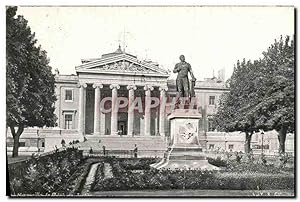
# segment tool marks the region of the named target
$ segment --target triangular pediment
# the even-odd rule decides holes
[[[127,54],[121,54],[119,55],[110,57],[102,58],[88,62],[76,67],[76,71],[80,73],[80,72],[103,73],[129,74],[136,75],[140,75],[138,74],[145,75],[165,76],[169,76],[169,72],[163,69],[162,69],[150,62],[143,61],[139,61],[137,58]]]

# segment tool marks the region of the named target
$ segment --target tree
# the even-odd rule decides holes
[[[56,118],[54,114],[54,102],[56,101],[55,90],[55,78],[51,71],[46,53],[41,47],[36,45],[36,41],[34,33],[31,33],[31,29],[27,24],[27,20],[22,16],[16,16],[17,7],[7,7],[6,10],[6,89],[6,96],[7,112],[6,119],[7,125],[10,129],[14,140],[13,153],[13,157],[18,156],[19,139],[25,127],[31,127],[36,126],[41,127],[46,126],[48,127],[55,126]]]
[[[257,96],[253,89],[254,84],[255,86],[256,80],[252,78],[258,78],[256,69],[260,67],[261,63],[260,61],[256,61],[253,63],[244,59],[241,63],[238,61],[235,67],[232,75],[228,82],[229,86],[229,92],[225,93],[221,96],[220,103],[217,112],[214,116],[213,120],[214,124],[218,130],[226,131],[227,132],[240,131],[245,133],[245,151],[246,153],[250,152],[251,147],[250,146],[252,136],[254,132],[258,130],[255,120],[256,118],[254,114],[250,112],[249,108],[253,108],[258,101],[256,98]]]
[[[245,62],[245,58],[241,64],[239,60],[229,81],[229,92],[225,94],[221,97],[217,113],[214,117],[214,122],[218,130],[233,131],[240,131],[245,132],[246,136],[245,151],[250,151],[250,143],[253,132],[261,129],[266,130],[270,130],[274,129],[278,131],[279,147],[279,152],[282,153],[285,151],[285,141],[287,132],[294,132],[294,103],[295,99],[294,94],[294,42],[287,36],[284,41],[282,37],[268,48],[267,52],[263,52],[264,57],[258,60]]]
[[[295,114],[294,110],[295,104],[295,92],[294,73],[295,69],[294,56],[294,40],[291,40],[289,36],[286,36],[284,40],[282,35],[279,40],[275,40],[274,44],[269,47],[267,51],[262,54],[264,55],[263,62],[263,67],[261,70],[265,76],[259,85],[265,87],[260,91],[263,91],[262,101],[255,108],[256,113],[262,114],[266,119],[261,120],[261,124],[270,129],[274,129],[278,131],[279,149],[279,153],[285,153],[285,141],[287,132],[294,132],[295,122]]]

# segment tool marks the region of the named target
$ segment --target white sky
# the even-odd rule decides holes
[[[116,51],[119,41],[123,47],[123,31],[129,32],[125,35],[126,41],[126,52],[136,55],[141,59],[147,58],[157,62],[164,68],[172,70],[179,59],[179,55],[184,54],[187,62],[191,64],[195,75],[198,80],[208,77],[212,77],[214,68],[216,77],[218,69],[225,68],[226,72],[226,78],[230,77],[234,65],[238,59],[258,59],[274,40],[281,35],[294,35],[294,7],[288,7],[18,7],[18,14],[23,15],[29,21],[29,25],[36,34],[38,41],[47,52],[50,59],[50,64],[54,69],[58,68],[61,74],[75,74],[75,66],[80,65],[83,58],[97,58],[102,54]]]

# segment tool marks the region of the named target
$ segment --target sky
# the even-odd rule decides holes
[[[262,53],[281,35],[294,35],[294,7],[288,7],[207,7],[88,7],[23,7],[18,8],[17,15],[23,15],[27,20],[39,43],[48,54],[53,70],[58,68],[61,74],[75,74],[75,66],[82,64],[80,59],[91,58],[100,58],[102,54],[115,51],[119,44],[129,53],[135,55],[140,59],[147,59],[159,63],[162,68],[172,70],[179,61],[179,57],[182,53],[191,65],[197,80],[217,76],[217,70],[224,68],[226,80],[231,76],[235,62],[244,58],[253,60],[262,57]],[[173,73],[170,78],[176,78]]]

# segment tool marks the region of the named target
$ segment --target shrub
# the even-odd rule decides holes
[[[218,172],[214,171],[192,170],[171,170],[165,169],[159,170],[150,168],[140,173],[133,173],[130,169],[136,167],[128,165],[131,163],[137,165],[136,161],[126,160],[108,159],[112,166],[113,178],[107,179],[100,178],[102,177],[101,170],[96,171],[100,173],[96,178],[98,180],[94,187],[93,186],[94,191],[109,190],[136,190],[155,189],[159,190],[170,189],[229,189],[244,190],[249,189],[253,190],[260,189],[293,189],[294,185],[294,176],[290,174],[277,173],[268,172],[266,172],[273,168],[266,167],[262,168],[263,164],[251,164],[249,168],[250,171],[245,172],[246,168],[246,164],[240,164],[235,161],[234,166],[228,166],[224,171]],[[224,161],[219,159],[218,160],[219,165],[224,165]],[[251,172],[255,170],[264,171],[263,173]],[[125,168],[130,168],[129,171]]]
[[[250,163],[244,162],[238,163],[234,161],[230,161],[225,169],[226,172],[230,172],[245,173],[256,173],[277,174],[282,173],[283,170],[271,164],[263,164],[256,162],[248,162]]]
[[[121,167],[127,170],[148,170],[152,167],[149,166],[157,161],[157,159],[153,158],[144,158],[142,159],[119,159],[118,161]]]
[[[261,190],[284,189],[293,189],[294,187],[294,176],[292,175],[280,174],[273,175],[275,174],[263,174],[251,173],[247,174],[243,173],[222,173],[220,174],[215,176],[210,183],[212,187],[213,186],[217,187],[217,189],[221,189],[242,190],[257,190],[257,189]]]
[[[222,160],[221,157],[218,156],[216,159],[208,157],[207,158],[207,159],[209,163],[218,167],[226,167],[228,165],[226,160]]]
[[[43,195],[58,195],[56,194],[65,195],[69,194],[74,187],[74,180],[77,176],[79,171],[81,171],[76,168],[83,162],[82,152],[72,148],[68,148],[68,149],[45,156],[30,159],[24,162],[14,163],[16,164],[10,164],[8,169],[9,173],[9,178],[11,191],[12,195],[36,195],[34,194]]]

